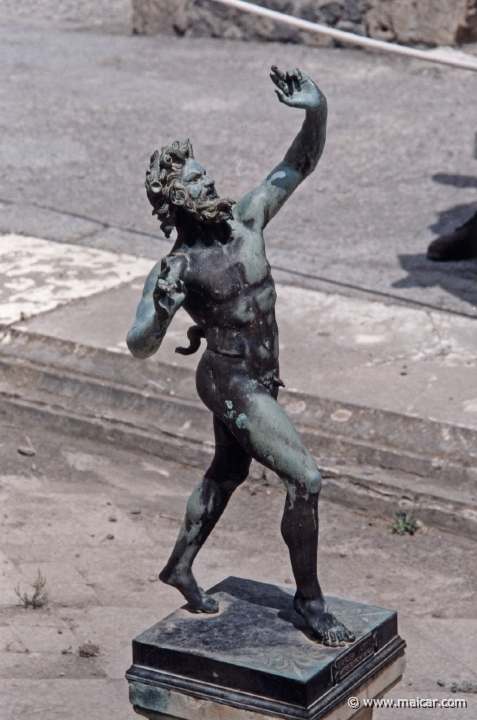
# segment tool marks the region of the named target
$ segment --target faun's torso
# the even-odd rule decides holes
[[[274,310],[276,298],[275,288],[265,252],[262,234],[250,230],[236,222],[230,222],[233,233],[226,243],[215,241],[209,247],[198,243],[191,247],[182,246],[166,259],[172,268],[180,262],[180,276],[187,288],[188,294],[183,306],[195,323],[203,329],[209,349],[222,355],[242,358],[260,368],[267,369],[278,366],[278,334]]]

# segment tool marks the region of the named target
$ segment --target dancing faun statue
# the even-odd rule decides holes
[[[184,520],[174,549],[159,579],[177,588],[186,599],[191,613],[217,613],[218,601],[199,587],[192,572],[193,561],[225,509],[233,492],[247,477],[252,458],[279,475],[287,491],[281,531],[289,552],[297,589],[293,604],[318,642],[333,646],[355,641],[352,634],[328,609],[317,577],[318,526],[318,500],[322,479],[314,460],[301,441],[291,421],[277,402],[279,385],[278,332],[275,315],[276,292],[265,250],[263,230],[298,186],[315,169],[325,145],[327,102],[313,81],[297,69],[284,72],[273,66],[271,76],[279,101],[291,108],[305,110],[305,120],[284,158],[258,186],[237,202],[217,196],[213,180],[195,159],[190,141],[175,142],[152,155],[146,178],[147,194],[167,238],[175,226],[178,235],[169,255],[156,264],[148,276],[135,321],[126,338],[132,355],[145,359],[157,351],[174,315],[182,306],[195,323],[188,333],[190,347],[176,350],[187,355],[197,350],[203,337],[207,345],[197,368],[197,392],[213,416],[216,451],[211,465],[189,499]]]

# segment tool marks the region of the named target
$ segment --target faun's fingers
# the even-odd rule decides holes
[[[288,96],[292,94],[292,88],[286,82],[282,81],[281,81],[279,86],[282,91]]]
[[[293,89],[297,90],[301,90],[302,77],[301,73],[298,68],[294,68],[292,72],[290,74],[290,78],[292,85]]]
[[[277,76],[272,73],[269,75],[276,86],[278,88],[284,93],[288,96],[288,86],[284,80]]]
[[[294,75],[290,75],[289,83],[290,93],[292,96],[294,92],[297,92],[301,90],[301,86],[299,82]]]
[[[286,73],[285,73],[278,68],[278,67],[274,65],[274,66],[271,67],[272,72],[280,78],[280,79],[285,80],[286,80]]]
[[[288,98],[285,94],[281,89],[277,88],[275,91],[280,102],[287,104],[288,104]]]
[[[178,279],[177,284],[176,286],[178,291],[183,294],[186,294],[187,292],[185,284],[181,279]]]

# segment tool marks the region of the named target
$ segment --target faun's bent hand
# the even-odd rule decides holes
[[[183,303],[187,295],[187,290],[182,280],[178,278],[166,259],[154,267],[146,281],[142,298],[137,311],[136,319],[127,336],[127,343],[131,352],[136,358],[148,358],[158,350],[174,315]]]
[[[172,317],[183,302],[187,294],[183,281],[179,279],[174,283],[165,278],[161,277],[162,273],[157,280],[153,293],[153,299],[155,311],[159,318],[166,320]]]

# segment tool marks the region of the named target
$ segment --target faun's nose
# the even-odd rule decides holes
[[[204,185],[207,187],[212,187],[215,185],[215,181],[213,179],[206,175],[205,177],[204,175]]]

